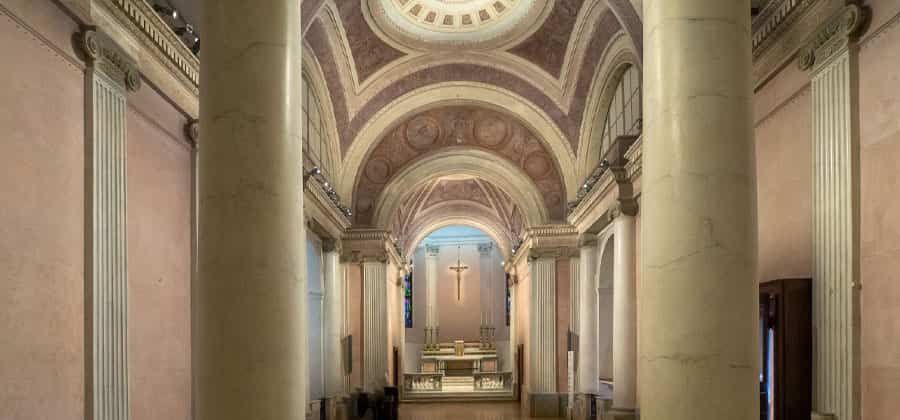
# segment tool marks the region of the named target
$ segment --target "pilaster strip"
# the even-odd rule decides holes
[[[530,295],[531,340],[530,359],[531,375],[530,392],[535,393],[556,393],[556,275],[556,260],[552,258],[538,258],[529,262],[529,266],[531,280]]]
[[[813,408],[817,415],[829,415],[842,420],[858,419],[860,414],[859,288],[859,150],[856,75],[858,68],[855,40],[866,20],[866,11],[856,4],[850,4],[841,9],[818,30],[798,59],[799,68],[812,71],[813,146],[814,150],[814,221],[813,232],[814,276],[816,280],[813,296],[814,342],[814,371]]]
[[[87,311],[85,338],[87,417],[96,420],[126,420],[130,417],[128,375],[128,290],[126,204],[126,139],[127,92],[137,90],[141,84],[141,76],[132,59],[106,35],[93,29],[87,29],[75,37],[87,62],[85,81],[87,103],[86,116],[87,169],[86,174],[87,204],[85,304]]]
[[[387,268],[384,262],[364,262],[363,267],[364,293],[364,322],[363,339],[364,371],[363,384],[367,390],[372,391],[384,385],[384,378],[387,372],[388,345],[387,322],[387,291],[386,282]]]

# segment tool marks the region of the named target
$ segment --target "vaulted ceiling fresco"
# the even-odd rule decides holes
[[[498,111],[472,106],[450,106],[429,110],[415,115],[402,123],[385,135],[366,160],[354,194],[355,221],[360,224],[371,224],[375,204],[386,185],[407,166],[418,159],[446,148],[461,147],[472,147],[491,152],[498,159],[506,159],[521,170],[539,190],[551,217],[557,220],[564,219],[565,202],[564,189],[560,175],[553,157],[539,139],[519,121]]]
[[[546,218],[542,222],[564,221],[567,196],[572,195],[572,170],[585,122],[589,120],[587,99],[608,46],[624,38],[632,42],[634,52],[640,52],[640,18],[631,0],[303,0],[304,47],[321,74],[330,95],[341,154],[354,156],[341,181],[354,212],[354,224],[374,227],[377,218],[383,222],[379,204],[388,188],[404,170],[433,154],[454,148],[485,151],[517,168],[524,183],[533,186]],[[522,197],[478,177],[465,181],[426,179],[422,190],[407,196],[392,220],[394,234],[407,234],[414,223],[400,219],[415,217],[440,200],[453,203],[461,212],[463,200],[433,191],[464,191],[473,195],[466,202],[475,203],[490,190],[512,203],[511,197]],[[394,121],[373,131],[366,125],[392,111],[393,105],[449,82],[492,90],[517,97],[520,104],[493,104],[496,110],[461,97],[396,114]],[[522,103],[553,127],[556,143],[537,135],[532,122],[522,116]],[[478,204],[494,222],[505,219],[495,205]],[[507,232],[520,232],[520,226]],[[422,202],[413,200],[420,193]]]

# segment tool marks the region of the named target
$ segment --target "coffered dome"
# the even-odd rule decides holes
[[[414,49],[426,49],[459,47],[488,49],[500,47],[522,39],[536,29],[552,8],[554,1],[542,0],[368,0],[370,15],[382,33],[395,42]]]

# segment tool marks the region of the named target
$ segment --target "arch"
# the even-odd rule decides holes
[[[621,76],[629,66],[635,66],[640,70],[639,57],[628,40],[627,35],[620,32],[610,44],[604,53],[604,57],[592,80],[579,134],[579,145],[577,163],[577,171],[579,178],[583,180],[592,172],[599,161],[600,146],[597,139],[602,135],[602,123],[596,123],[598,115],[605,116],[613,97],[614,91]]]
[[[323,116],[323,120],[327,137],[328,155],[332,158],[334,167],[329,175],[335,179],[329,180],[333,182],[339,177],[342,171],[342,163],[339,139],[339,132],[337,128],[337,121],[334,111],[334,104],[332,103],[330,91],[327,86],[322,69],[314,53],[304,44],[302,51],[302,72],[305,80],[310,82],[309,90],[313,91],[322,105],[320,111]]]
[[[505,191],[522,210],[527,225],[539,225],[549,222],[549,213],[539,189],[521,169],[505,159],[499,159],[492,153],[476,149],[461,147],[451,147],[423,158],[409,165],[394,177],[384,188],[375,203],[372,221],[375,226],[388,226],[390,219],[403,200],[395,197],[403,197],[421,183],[442,177],[457,176],[466,176],[483,179]]]
[[[452,225],[463,225],[480,229],[493,239],[500,249],[504,260],[508,259],[511,255],[511,243],[505,237],[503,233],[504,227],[486,215],[475,215],[443,214],[435,209],[424,212],[422,218],[418,219],[403,250],[403,254],[407,259],[412,255],[418,244],[434,231]]]
[[[367,155],[380,141],[383,135],[407,118],[424,110],[448,104],[475,104],[501,111],[517,118],[536,135],[545,144],[560,168],[567,201],[574,199],[579,181],[576,176],[575,167],[575,154],[570,143],[550,116],[537,106],[513,92],[487,84],[467,82],[447,82],[420,88],[397,99],[374,115],[368,120],[345,153],[343,172],[338,185],[338,190],[342,197],[350,197],[363,164]]]

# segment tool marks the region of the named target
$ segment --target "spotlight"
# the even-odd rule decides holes
[[[198,55],[200,51],[200,42],[199,38],[196,38],[196,42],[194,42],[194,44],[191,48],[191,50],[194,55]]]
[[[609,162],[605,159],[600,162],[600,167],[601,169],[605,169],[609,167]]]
[[[169,17],[174,20],[178,18],[179,14],[176,8],[157,4],[153,4],[153,9],[159,14],[165,17]]]
[[[182,36],[186,35],[187,34],[194,35],[194,30],[192,25],[190,24],[185,24],[184,26],[175,28],[174,31],[177,35]]]
[[[321,171],[319,167],[314,167],[307,171],[306,176],[316,176],[321,174]]]

